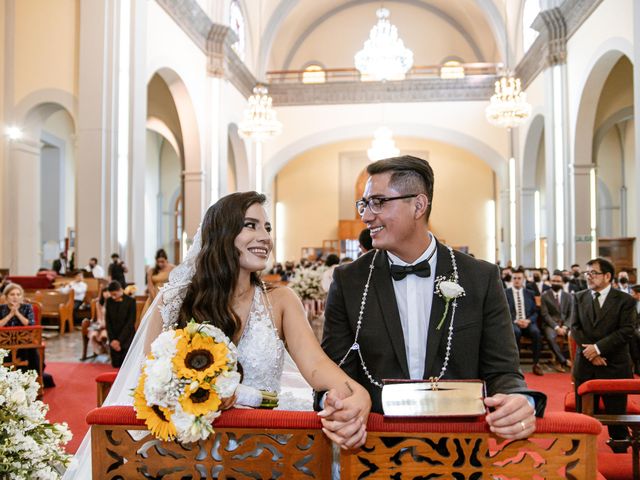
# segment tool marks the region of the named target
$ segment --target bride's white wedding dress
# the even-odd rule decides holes
[[[261,390],[278,392],[278,410],[312,410],[313,402],[312,389],[304,379],[286,350],[284,343],[279,336],[274,324],[268,294],[260,287],[256,287],[249,315],[237,346],[238,350],[238,359],[243,369],[242,385],[246,387],[238,399],[238,403],[243,404],[243,399],[250,400]],[[169,282],[162,289],[143,318],[126,358],[103,405],[132,405],[131,392],[137,385],[145,355],[145,345],[149,345],[151,338],[147,338],[155,328],[150,328],[153,322],[163,322],[165,328],[174,328],[177,322],[178,314],[188,286],[195,271],[195,260],[200,247],[200,231],[197,232],[193,245],[184,262],[171,272]],[[91,479],[91,447],[89,430],[62,479],[67,480],[74,479],[83,480]]]

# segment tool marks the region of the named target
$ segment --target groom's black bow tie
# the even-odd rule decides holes
[[[431,270],[429,262],[429,259],[428,259],[413,265],[403,266],[391,264],[390,269],[392,278],[397,281],[402,280],[409,274],[414,274],[425,279],[431,275]]]

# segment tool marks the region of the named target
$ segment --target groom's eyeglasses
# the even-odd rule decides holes
[[[366,200],[364,197],[356,202],[356,207],[359,215],[363,216],[367,207],[370,209],[371,213],[376,214],[380,214],[385,203],[391,201],[401,199],[413,198],[418,196],[418,194],[411,194],[407,195],[392,197],[372,197]]]

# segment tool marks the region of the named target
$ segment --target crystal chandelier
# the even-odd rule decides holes
[[[403,80],[406,73],[411,67],[413,63],[413,52],[405,47],[403,41],[399,38],[397,28],[389,22],[389,9],[379,8],[376,13],[378,21],[370,31],[369,39],[365,41],[364,48],[355,54],[355,66],[363,75],[379,81],[388,80]]]
[[[379,127],[374,133],[374,138],[372,141],[372,146],[367,150],[368,158],[372,161],[398,156],[400,150],[396,147],[392,131],[386,127]]]
[[[520,79],[508,74],[495,82],[495,91],[490,100],[490,104],[486,109],[486,119],[493,125],[506,128],[513,128],[518,126],[524,122],[531,114],[531,106],[526,100],[526,93],[522,91]]]
[[[272,99],[268,94],[267,88],[263,85],[259,84],[254,87],[253,92],[248,101],[248,105],[244,112],[244,119],[239,125],[238,133],[242,138],[262,142],[280,134],[282,130],[282,124],[277,120],[275,111],[272,107]]]

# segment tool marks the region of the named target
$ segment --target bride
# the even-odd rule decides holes
[[[104,405],[132,405],[131,391],[137,384],[143,360],[153,341],[163,329],[182,328],[191,318],[200,323],[209,323],[219,328],[237,345],[239,362],[243,371],[243,381],[233,397],[223,400],[223,409],[238,404],[253,406],[260,403],[261,391],[278,392],[280,409],[311,409],[311,393],[308,384],[316,391],[331,391],[334,397],[350,403],[352,410],[358,412],[351,427],[358,427],[348,447],[360,447],[366,439],[366,421],[371,405],[370,397],[365,389],[349,377],[325,355],[310,327],[300,300],[292,290],[286,287],[267,288],[260,280],[257,272],[264,270],[273,246],[270,234],[271,228],[264,206],[267,197],[256,192],[232,193],[222,198],[208,209],[185,260],[171,272],[170,278],[145,315],[124,363]],[[90,478],[90,432],[88,432],[64,478]],[[285,344],[295,364],[288,359]]]

